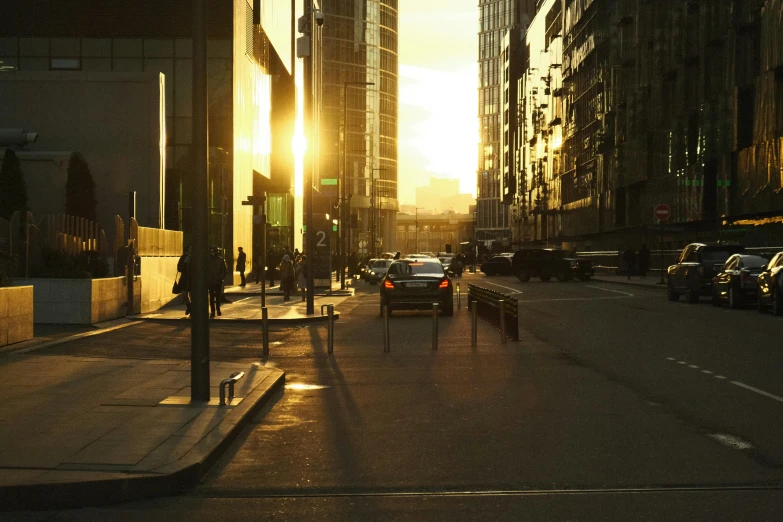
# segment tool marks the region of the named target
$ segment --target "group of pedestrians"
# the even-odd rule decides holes
[[[641,279],[645,279],[650,266],[650,250],[643,244],[637,254],[630,246],[624,251],[623,256],[624,266],[627,277],[630,281],[632,273],[635,273],[639,275]]]
[[[218,248],[213,246],[209,248],[209,255],[207,261],[207,278],[210,312],[210,318],[222,315],[221,308],[221,302],[231,302],[224,297],[224,284],[227,273],[226,262]],[[192,250],[190,246],[178,260],[177,269],[179,273],[178,286],[186,306],[185,315],[189,315],[191,311],[191,302],[190,295],[193,272],[191,263],[192,257]],[[242,247],[238,247],[236,270],[240,273],[241,287],[245,286],[246,255]]]
[[[297,286],[301,291],[301,301],[305,301],[309,269],[309,263],[306,255],[297,252],[293,260],[289,254],[284,254],[281,262],[279,266],[280,274],[280,285],[284,295],[284,301],[289,301],[291,293],[296,291]]]

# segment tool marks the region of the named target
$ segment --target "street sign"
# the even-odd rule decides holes
[[[654,217],[660,221],[666,221],[670,217],[671,211],[670,207],[666,204],[658,204],[654,209]]]
[[[328,185],[335,186],[338,184],[338,180],[335,178],[322,178],[321,181],[321,185]]]
[[[329,279],[331,271],[331,232],[329,229],[329,223],[315,223],[315,240],[314,242],[315,250],[310,256],[314,279]]]

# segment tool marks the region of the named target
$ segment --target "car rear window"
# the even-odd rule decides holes
[[[439,262],[429,260],[425,261],[411,260],[406,260],[402,261],[397,261],[389,267],[389,275],[444,275],[444,271],[442,266]]]
[[[702,258],[703,262],[708,263],[719,264],[725,263],[729,257],[738,252],[729,250],[719,249],[704,249],[702,252]]]
[[[767,264],[767,259],[757,256],[752,256],[743,258],[742,262],[744,267],[749,268],[757,268]]]
[[[389,266],[389,261],[383,260],[379,260],[381,261],[376,261],[372,264],[372,268],[385,268]]]

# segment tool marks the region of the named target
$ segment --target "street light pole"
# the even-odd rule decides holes
[[[338,188],[338,196],[340,204],[339,223],[338,222],[340,239],[338,247],[339,263],[341,273],[340,277],[341,289],[345,290],[345,268],[347,256],[346,251],[346,219],[350,219],[350,207],[346,198],[347,172],[347,166],[346,162],[347,154],[347,89],[349,85],[362,86],[376,85],[374,82],[343,81],[343,121],[342,176],[342,183],[338,175],[338,183],[341,185]]]
[[[371,170],[371,242],[371,248],[370,253],[371,257],[375,257],[376,247],[376,219],[375,210],[376,188],[376,180],[374,172],[388,170],[385,168],[375,168]]]

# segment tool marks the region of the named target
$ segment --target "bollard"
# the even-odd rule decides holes
[[[327,304],[327,311],[328,321],[327,325],[328,337],[328,354],[333,354],[334,348],[334,304]]]
[[[268,311],[267,307],[262,307],[262,358],[269,358],[269,332]]]
[[[438,310],[439,304],[434,301],[432,309],[433,326],[432,335],[432,350],[437,350],[438,346]]]
[[[506,338],[505,321],[505,305],[504,300],[498,300],[499,310],[499,321],[501,340],[501,344],[506,344],[507,340]]]
[[[471,346],[475,348],[477,345],[477,308],[478,302],[473,300],[470,307],[471,311]]]
[[[384,353],[390,352],[390,338],[389,317],[389,310],[388,306],[384,306]]]
[[[460,308],[461,304],[461,297],[460,284],[459,281],[456,285],[457,299],[457,303],[458,309]]]

